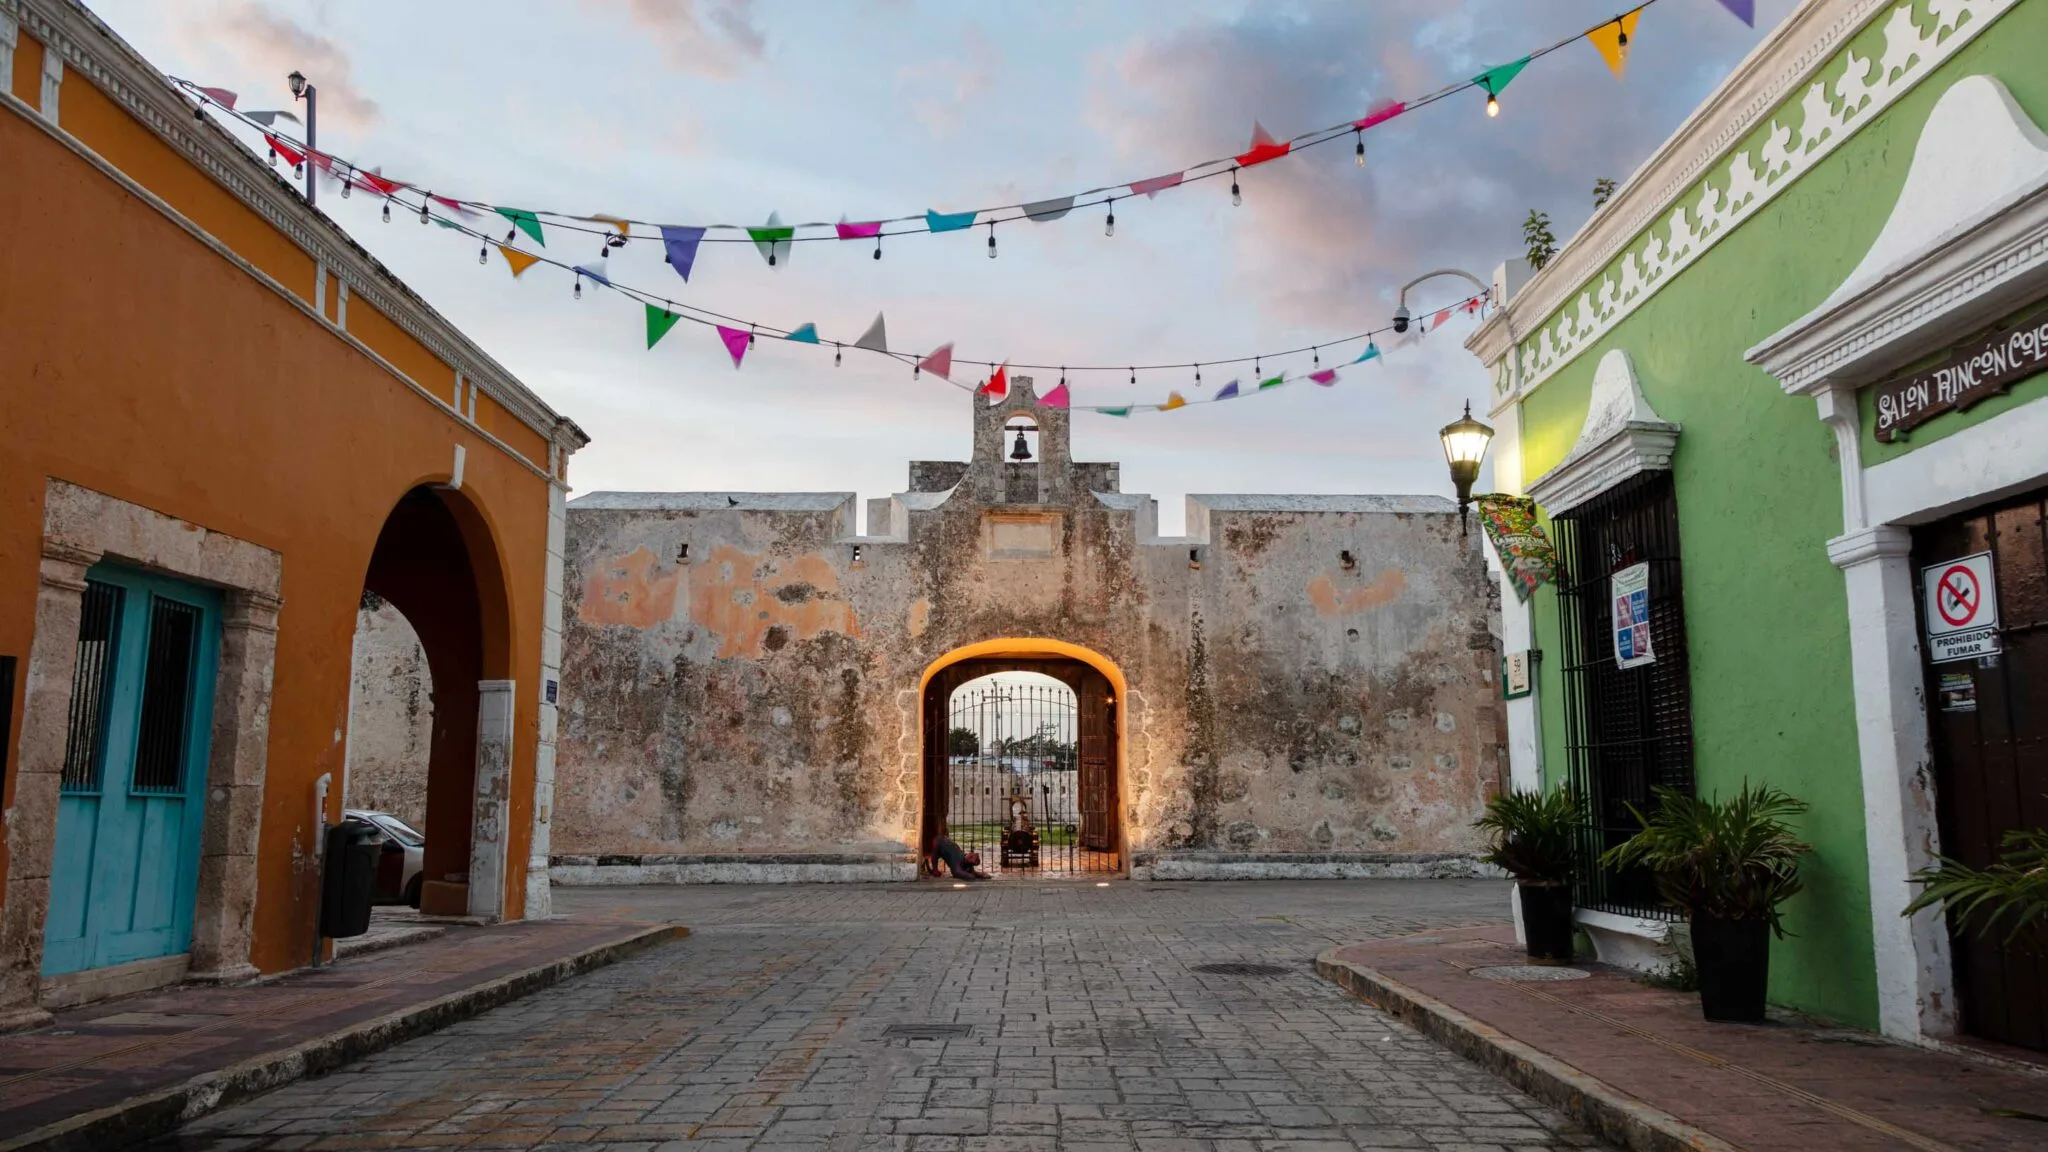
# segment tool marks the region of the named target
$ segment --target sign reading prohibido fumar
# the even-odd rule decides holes
[[[2009,327],[2000,328],[1957,347],[1946,359],[1931,368],[1874,386],[1875,414],[1874,437],[1881,442],[1893,442],[1914,428],[1946,412],[1965,409],[1986,398],[2003,392],[2016,382],[2048,368],[2048,312],[2040,313]]]
[[[1994,566],[1991,553],[1987,552],[1930,565],[1922,569],[1926,634],[1929,662],[1940,663],[1993,655],[2001,651]]]
[[[1614,647],[1618,668],[1626,669],[1655,662],[1652,644],[1649,605],[1649,572],[1647,563],[1638,563],[1614,573],[1611,579]]]

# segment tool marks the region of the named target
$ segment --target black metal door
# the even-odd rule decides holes
[[[1995,862],[2008,831],[2048,827],[2048,522],[2048,489],[1919,529],[1915,534],[1916,579],[1924,589],[1923,569],[1989,552],[1996,591],[1998,654],[1925,665],[1943,853],[1977,868]],[[1973,925],[1951,923],[1957,987],[1965,1032],[1982,1038],[2048,1051],[2048,925],[2008,942],[2009,921],[1987,934]],[[1919,595],[1922,636],[1926,636],[1928,604]]]
[[[1659,899],[1652,876],[1642,869],[1614,870],[1599,866],[1598,855],[1631,836],[1640,826],[1629,808],[1648,812],[1654,787],[1664,786],[1689,794],[1694,789],[1688,665],[1675,488],[1669,472],[1640,474],[1554,521],[1563,568],[1559,591],[1568,762],[1571,782],[1588,804],[1589,824],[1581,840],[1577,905],[1620,913],[1669,919],[1676,914]],[[1615,599],[1615,576],[1645,564],[1647,585],[1642,603],[1632,606],[1646,617],[1636,635],[1647,632],[1654,660],[1622,668],[1617,633],[1624,625]]]

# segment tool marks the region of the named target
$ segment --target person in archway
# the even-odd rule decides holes
[[[948,826],[942,822],[933,848],[930,869],[935,875],[939,874],[939,867],[942,862],[953,878],[965,880],[985,880],[993,878],[980,868],[980,858],[978,853],[964,851],[950,836]]]

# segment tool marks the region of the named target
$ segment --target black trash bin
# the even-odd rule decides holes
[[[320,924],[320,935],[331,938],[343,938],[364,935],[368,930],[373,902],[381,833],[367,822],[351,819],[329,828],[326,839]]]

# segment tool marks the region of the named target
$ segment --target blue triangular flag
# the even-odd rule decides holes
[[[1237,396],[1239,392],[1239,380],[1233,379],[1222,388],[1213,399],[1221,400]]]
[[[602,259],[575,266],[575,271],[607,287],[613,287],[605,269],[605,263]]]
[[[705,231],[703,227],[683,226],[660,226],[666,253],[665,259],[687,283],[691,273],[698,248]]]
[[[946,214],[928,210],[926,216],[929,232],[936,233],[967,229],[974,221],[978,211],[970,211],[959,213]]]
[[[818,344],[819,340],[814,323],[804,323],[784,337],[786,340],[814,344]]]
[[[1379,358],[1381,354],[1374,341],[1369,340],[1368,346],[1352,363],[1356,364]]]

